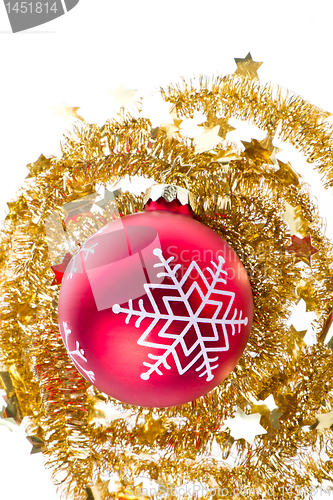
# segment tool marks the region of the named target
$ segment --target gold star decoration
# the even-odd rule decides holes
[[[214,155],[213,161],[216,162],[220,163],[225,166],[226,169],[228,169],[228,163],[231,161],[236,160],[240,158],[240,156],[236,148],[232,148],[227,150],[219,149],[214,151],[215,157]]]
[[[52,164],[51,159],[46,158],[43,154],[41,155],[40,155],[36,162],[28,164],[27,163],[27,168],[28,168],[30,172],[28,176],[28,178],[30,177],[34,177],[40,174],[41,173],[49,170]]]
[[[100,196],[97,192],[90,194],[63,205],[63,209],[68,213],[67,217],[74,217],[79,215],[90,211],[92,206],[95,202],[96,198]]]
[[[28,441],[32,444],[32,448],[30,454],[34,454],[39,453],[44,451],[45,447],[44,441],[39,437],[37,435],[33,435],[31,436],[27,436]]]
[[[272,152],[268,149],[262,146],[260,142],[256,139],[252,139],[250,143],[245,141],[241,141],[245,148],[244,154],[253,161],[256,165],[267,164],[274,164],[271,158]]]
[[[165,132],[166,132],[168,138],[172,138],[175,134],[179,134],[180,130],[180,126],[183,120],[179,118],[174,108],[170,113],[169,112],[172,122],[173,123],[161,123],[160,127],[159,128]]]
[[[88,495],[87,500],[99,500],[103,498],[111,498],[110,493],[108,488],[109,482],[109,480],[105,481],[101,480],[101,479],[99,476],[95,484],[86,489]],[[121,498],[120,496],[117,498]]]
[[[289,226],[291,235],[296,235],[294,234],[299,233],[303,236],[307,235],[306,234],[307,224],[306,220],[302,217],[302,213],[301,206],[294,207],[287,202],[285,204],[285,210],[283,214],[283,219]]]
[[[294,356],[296,358],[301,350],[305,347],[306,347],[306,343],[304,341],[304,337],[307,332],[307,330],[298,331],[294,326],[295,325],[290,325],[290,334],[288,346],[288,349]]]
[[[314,427],[316,430],[320,430],[323,431],[332,427],[333,425],[333,409],[332,411],[322,414],[316,414],[316,423],[311,426],[312,430]]]
[[[113,191],[109,191],[106,187],[105,189],[104,196],[102,200],[95,204],[104,210],[108,204],[109,202],[113,202],[116,198],[116,197],[120,196],[122,192],[121,188],[118,189]]]
[[[212,150],[218,144],[224,140],[218,135],[219,129],[219,124],[213,128],[207,132],[205,132],[199,136],[194,138],[193,142],[195,146],[195,151],[197,154]]]
[[[275,402],[272,393],[264,400],[257,400],[259,401],[254,400],[252,406],[251,410],[252,414],[255,413],[259,413],[262,417],[262,423],[266,424],[270,423],[273,428],[278,429],[280,428],[279,417],[283,414],[278,411],[278,407]]]
[[[6,220],[11,220],[16,221],[18,217],[23,215],[24,212],[28,211],[28,206],[27,201],[23,195],[19,195],[21,196],[14,202],[7,202],[8,207],[9,209],[9,213],[6,217]]]
[[[296,235],[292,235],[291,240],[292,238],[292,244],[286,248],[287,252],[293,255],[295,259],[295,263],[299,262],[303,262],[310,266],[311,266],[311,256],[317,253],[319,251],[314,247],[312,246],[311,241],[311,236],[309,235],[302,238],[297,237]]]
[[[248,415],[244,413],[241,409],[237,408],[234,418],[228,419],[223,423],[231,430],[230,435],[235,439],[245,439],[249,444],[253,444],[256,436],[262,435],[268,432],[259,424],[261,417],[260,413],[253,413]]]
[[[61,117],[67,121],[73,119],[78,119],[84,122],[85,120],[76,112],[81,108],[79,107],[75,107],[69,106],[65,103],[64,102],[58,106],[52,106],[53,112],[52,116],[57,116]]]
[[[138,90],[134,89],[128,89],[122,84],[116,89],[112,89],[109,91],[113,97],[114,99],[114,103],[118,105],[119,105],[120,108],[124,108],[128,105],[133,103],[134,101],[134,96]]]
[[[185,118],[182,122],[180,129],[180,134],[185,137],[194,138],[202,135],[205,131],[203,128],[203,123],[206,119],[206,115],[202,112],[195,112],[192,118]],[[206,129],[207,131],[212,129]]]
[[[275,174],[278,178],[285,186],[289,186],[291,185],[295,186],[299,186],[299,180],[302,176],[295,171],[294,171],[290,163],[283,163],[282,161],[278,160],[277,161],[277,162],[279,166],[279,170],[277,170]]]
[[[257,62],[253,61],[250,51],[245,58],[234,58],[237,65],[237,69],[234,74],[239,75],[245,76],[252,79],[258,78],[258,76],[257,71],[262,64],[262,62]]]
[[[176,125],[175,122],[173,123],[162,123],[159,128],[165,132],[166,132],[167,137],[170,138],[172,137],[179,132],[179,126]]]
[[[167,432],[167,430],[161,418],[157,419],[156,420],[151,417],[152,418],[148,418],[141,432],[139,437],[142,442],[147,442],[151,444],[155,442],[158,437],[166,432]]]
[[[262,141],[258,141],[263,148],[269,150],[271,153],[270,159],[275,165],[277,162],[276,155],[283,150],[279,148],[278,148],[273,145],[274,136],[270,134],[266,134],[268,135]]]
[[[306,312],[306,304],[304,300],[300,299],[296,306],[293,310],[287,322],[287,323],[291,329],[292,325],[297,331],[292,330],[292,334],[294,335],[294,339],[299,348],[303,346],[302,342],[302,338],[307,346],[314,345],[316,336],[315,336],[312,324],[313,321],[317,319],[315,312]],[[305,335],[303,335],[304,329],[307,333],[306,340],[305,339]]]
[[[23,417],[16,393],[14,388],[12,378],[9,371],[0,371],[0,387],[4,388],[0,390],[0,416],[3,418],[13,418],[15,422],[19,425],[21,422]]]
[[[218,125],[219,126],[218,135],[224,140],[225,140],[227,133],[231,132],[231,131],[235,130],[235,128],[228,124],[228,119],[227,117],[219,118],[215,115],[212,113],[208,113],[206,121],[200,125],[198,126],[203,126],[206,130],[210,130]]]

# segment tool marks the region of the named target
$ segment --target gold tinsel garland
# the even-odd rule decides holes
[[[263,487],[274,488],[274,498],[294,499],[297,487],[300,499],[305,497],[314,481],[333,480],[332,430],[316,430],[316,415],[329,412],[333,407],[332,351],[321,342],[307,348],[296,330],[286,324],[292,307],[303,297],[308,308],[317,313],[316,331],[318,336],[332,307],[332,246],[322,233],[322,222],[306,188],[289,164],[271,161],[271,151],[254,140],[241,151],[227,141],[198,154],[192,141],[179,135],[169,136],[163,127],[152,129],[150,120],[125,115],[102,126],[81,124],[65,137],[61,158],[42,156],[29,166],[30,173],[17,199],[11,204],[1,237],[1,362],[13,385],[21,415],[30,417],[30,433],[41,440],[47,463],[66,498],[85,499],[97,488],[101,498],[138,498],[141,493],[133,494],[134,480],[142,475],[159,485],[161,494],[167,489],[167,498],[174,496],[171,486],[180,486],[192,481],[220,491],[215,497],[242,498],[248,487],[253,499],[264,499]],[[59,285],[54,284],[45,225],[49,217],[56,213],[64,225],[66,204],[94,193],[97,185],[115,183],[126,176],[138,175],[163,183],[171,183],[191,189],[197,201],[196,217],[223,236],[238,254],[249,274],[254,298],[254,321],[249,343],[238,365],[226,380],[211,393],[184,406],[165,409],[145,409],[118,402],[94,389],[78,373],[67,354],[58,330],[57,309]],[[180,119],[201,111],[212,117],[235,117],[247,121],[295,146],[324,176],[327,186],[332,186],[332,126],[325,121],[325,113],[292,93],[270,85],[263,86],[257,81],[235,75],[189,82],[160,91],[166,100],[173,103]],[[143,197],[124,193],[103,207],[103,215],[83,214],[66,225],[66,233],[76,247],[119,212],[121,216],[143,208]],[[261,412],[260,424],[268,433],[257,436],[253,444],[233,437],[224,422],[234,416],[237,407],[247,414]],[[288,206],[299,234],[310,235],[313,246],[318,250],[308,267],[296,265],[296,256],[287,250],[291,243],[290,227],[284,220]],[[261,404],[255,405],[254,401],[264,400],[272,394],[279,410],[278,416]],[[113,493],[108,493],[106,478],[116,472],[120,481]],[[108,419],[107,409],[112,402],[115,414]]]

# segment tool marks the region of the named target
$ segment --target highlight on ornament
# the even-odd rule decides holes
[[[62,112],[77,115],[76,126],[64,135],[60,158],[42,155],[28,166],[29,174],[15,200],[8,203],[9,212],[1,230],[1,239],[0,422],[12,429],[23,422],[34,453],[41,451],[63,498],[78,500],[195,497],[200,490],[204,499],[219,495],[238,500],[246,495],[257,500],[272,496],[277,499],[307,498],[318,488],[328,492],[333,481],[332,427],[333,423],[332,340],[333,251],[308,185],[290,163],[278,159],[284,144],[292,145],[320,173],[327,188],[332,188],[333,128],[327,113],[290,91],[259,81],[257,71],[261,64],[249,55],[236,61],[237,69],[233,75],[194,78],[159,90],[151,97],[135,100],[136,92],[121,86],[111,92],[120,113],[101,126],[87,123],[74,107],[62,104]],[[242,141],[241,121],[257,128],[264,138]],[[142,189],[139,195],[125,188],[129,179]]]
[[[250,284],[243,266],[233,251],[217,233],[194,219],[189,201],[182,205],[177,196],[190,198],[184,189],[162,185],[154,187],[156,201],[148,197],[144,212],[124,216],[105,225],[85,242],[69,263],[62,279],[58,305],[60,331],[69,354],[80,373],[101,391],[123,402],[146,407],[167,407],[181,405],[204,395],[224,380],[237,363],[246,345],[251,329],[253,304]],[[181,257],[183,251],[195,249],[203,258],[186,263]],[[176,255],[170,255],[169,249],[172,244]],[[214,260],[203,259],[207,255],[214,255]]]

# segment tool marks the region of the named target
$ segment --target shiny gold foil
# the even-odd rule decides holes
[[[0,249],[0,308],[1,312],[0,357],[3,372],[9,373],[14,392],[17,415],[30,418],[29,433],[36,450],[43,452],[55,482],[66,499],[85,500],[88,495],[105,499],[150,497],[144,491],[135,493],[129,487],[140,483],[142,476],[155,482],[168,499],[176,498],[173,488],[193,481],[217,492],[202,497],[243,499],[245,490],[255,500],[267,497],[268,488],[274,488],[274,499],[305,498],[314,482],[333,481],[333,455],[331,421],[315,428],[313,424],[318,416],[329,414],[333,407],[333,353],[325,343],[319,342],[310,347],[302,344],[302,332],[292,331],[286,321],[303,292],[319,318],[313,328],[319,337],[332,308],[333,288],[333,252],[331,243],[323,235],[323,223],[305,185],[290,164],[275,163],[270,145],[253,140],[243,150],[218,136],[221,118],[233,117],[255,125],[272,137],[278,129],[279,138],[297,148],[322,175],[327,188],[333,186],[333,129],[322,110],[290,92],[269,84],[261,85],[255,74],[260,64],[247,58],[238,61],[238,74],[186,82],[160,90],[165,100],[173,105],[177,124],[199,111],[204,112],[210,125],[202,149],[196,147],[195,140],[167,133],[162,127],[152,129],[150,120],[123,113],[118,119],[108,121],[101,127],[80,122],[63,139],[61,157],[40,157],[28,166],[30,174],[14,201],[9,203],[9,213],[1,230]],[[46,235],[46,221],[56,213],[58,220],[59,253],[64,251],[63,229],[69,242],[76,248],[99,228],[116,217],[143,210],[143,197],[121,192],[114,200],[106,193],[103,201],[89,200],[99,206],[103,214],[88,210],[65,224],[67,208],[76,208],[72,203],[96,192],[97,184],[114,185],[127,175],[151,178],[155,183],[176,185],[193,193],[196,201],[196,218],[222,236],[237,253],[249,275],[254,299],[254,320],[249,342],[238,364],[226,380],[207,395],[179,407],[147,409],[122,403],[100,393],[80,376],[67,354],[58,330],[57,306],[59,285],[54,284],[53,262]],[[278,408],[259,412],[262,430],[248,439],[233,437],[225,424],[236,414],[251,416],[253,401],[265,401],[271,394]],[[312,246],[318,251],[311,261],[311,267],[298,263],[288,251],[294,231],[311,238]],[[120,90],[115,96],[121,107],[134,97]],[[113,474],[117,474],[119,486],[109,492],[106,481]],[[109,418],[108,404],[117,417]],[[127,412],[124,419],[117,415]]]

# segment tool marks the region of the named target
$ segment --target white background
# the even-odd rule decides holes
[[[88,122],[102,124],[110,115],[113,104],[109,90],[123,83],[130,89],[139,89],[142,95],[170,82],[177,82],[180,76],[189,77],[194,74],[233,73],[236,67],[233,57],[244,58],[250,50],[254,61],[264,61],[258,73],[262,82],[272,81],[295,91],[313,103],[333,113],[332,74],[332,33],[333,5],[331,0],[303,1],[214,0],[197,1],[177,0],[156,1],[140,0],[80,0],[79,4],[67,14],[49,23],[26,32],[12,34],[4,6],[0,4],[0,47],[1,51],[0,110],[0,139],[1,143],[0,170],[0,219],[6,214],[6,202],[12,198],[28,173],[25,165],[36,160],[40,154],[59,155],[62,132],[72,124],[52,115],[52,107],[64,102],[70,106],[81,106],[79,112]],[[42,455],[29,456],[30,446],[19,430],[12,432],[0,425],[0,498],[46,500],[57,498],[41,465]],[[319,176],[312,173],[299,155],[284,146],[284,152],[277,156],[284,161],[289,160],[306,178],[313,187],[313,193],[320,201],[320,211],[328,220],[328,236],[333,237],[333,218],[330,214],[333,193],[321,190]],[[259,132],[244,128],[240,139],[262,138]]]

